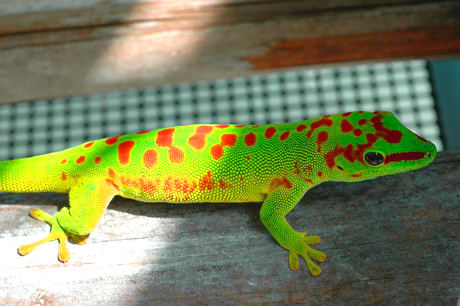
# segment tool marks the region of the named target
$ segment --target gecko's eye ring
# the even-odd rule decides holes
[[[377,152],[369,152],[365,154],[365,159],[368,164],[372,166],[377,166],[383,163],[384,158],[382,154]]]

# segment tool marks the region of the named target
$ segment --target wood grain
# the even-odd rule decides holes
[[[410,58],[442,56],[447,53],[456,53],[460,48],[460,26],[456,27],[408,30],[393,32],[385,32],[350,36],[311,38],[287,40],[273,46],[263,55],[249,57],[245,59],[252,64],[255,69],[267,69],[313,65],[319,62],[332,63],[351,61],[385,60],[391,58]]]
[[[169,1],[137,0],[115,1],[90,0],[63,1],[7,0],[0,3],[0,103],[8,103],[164,85],[253,75],[266,70],[341,62],[397,59],[419,57],[442,57],[459,55],[460,1],[359,0],[349,1],[201,0],[191,1],[179,0]]]
[[[460,296],[460,152],[441,152],[432,165],[421,170],[359,183],[326,183],[311,190],[288,216],[288,220],[295,229],[308,231],[323,238],[318,247],[329,256],[322,265],[323,274],[315,278],[311,277],[304,263],[298,271],[291,271],[288,266],[288,253],[275,242],[260,222],[258,215],[260,204],[202,204],[190,205],[152,204],[116,199],[110,207],[86,246],[71,245],[71,262],[64,264],[57,262],[57,243],[49,243],[23,258],[16,253],[17,245],[30,242],[47,234],[48,226],[26,216],[31,207],[39,207],[51,213],[67,202],[66,196],[53,194],[0,194],[0,304],[5,305],[166,305],[244,305],[248,304],[285,305],[457,305]]]

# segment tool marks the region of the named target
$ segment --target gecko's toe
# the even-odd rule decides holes
[[[70,259],[70,254],[68,249],[67,236],[66,232],[62,229],[57,220],[55,216],[51,216],[45,212],[39,209],[31,209],[30,215],[37,220],[45,222],[51,225],[51,230],[48,236],[38,241],[34,242],[30,244],[22,245],[18,248],[18,253],[21,255],[25,255],[29,254],[39,246],[47,242],[55,240],[59,240],[59,255],[58,257],[60,261],[65,262]],[[81,242],[84,239],[76,239]]]
[[[35,208],[30,210],[30,216],[39,221],[42,221],[52,225],[52,216],[45,212],[40,209]]]
[[[320,237],[315,235],[316,236],[308,236],[303,238],[303,241],[308,244],[311,245],[315,245],[320,243],[321,242],[321,238]]]
[[[300,266],[297,253],[290,251],[289,258],[289,263],[291,270],[297,270]]]
[[[305,250],[308,255],[315,260],[319,262],[324,262],[326,258],[326,254],[323,252],[316,250],[312,248],[307,245],[306,247],[305,245]]]
[[[309,270],[312,276],[317,276],[322,273],[322,269],[317,265],[311,261],[311,259],[307,257],[304,257],[305,260],[307,264]]]
[[[309,246],[313,244],[318,244],[321,240],[319,236],[307,236],[307,232],[303,232],[297,234],[293,240],[294,242],[290,245],[286,247],[289,251],[289,262],[291,270],[296,270],[300,267],[298,256],[299,255],[304,259],[312,276],[317,276],[322,272],[321,268],[312,261],[312,259],[318,262],[323,262],[326,258],[326,254],[313,248]]]
[[[58,257],[59,261],[63,262],[64,263],[70,260],[70,253],[68,247],[67,235],[64,239],[59,238],[59,246]]]
[[[71,238],[76,243],[80,245],[82,245],[86,244],[88,240],[88,236],[81,235],[77,235],[69,233],[67,233],[67,236]]]

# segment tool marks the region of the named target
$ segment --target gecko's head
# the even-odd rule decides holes
[[[386,175],[405,172],[421,168],[432,162],[436,155],[436,145],[422,138],[403,126],[393,114],[388,112],[355,112],[336,115],[339,129],[337,145],[325,154],[326,162],[331,171],[331,177],[336,180],[343,181],[360,181]]]

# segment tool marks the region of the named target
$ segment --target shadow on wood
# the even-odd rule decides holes
[[[258,219],[259,204],[205,204],[181,205],[140,203],[119,198],[114,201],[86,246],[70,245],[71,259],[66,265],[57,261],[57,243],[49,243],[23,258],[16,253],[17,246],[47,234],[49,227],[27,216],[29,209],[37,206],[51,213],[68,199],[65,195],[48,195],[0,194],[0,305],[19,305],[45,303],[56,305],[125,305],[244,304],[373,305],[377,304],[456,305],[460,294],[460,152],[442,152],[432,165],[421,170],[353,184],[339,183],[326,183],[311,190],[288,216],[288,220],[295,229],[308,231],[323,238],[318,248],[329,256],[321,266],[324,272],[318,277],[311,277],[303,261],[298,271],[291,271],[288,266],[288,253],[273,240]]]

